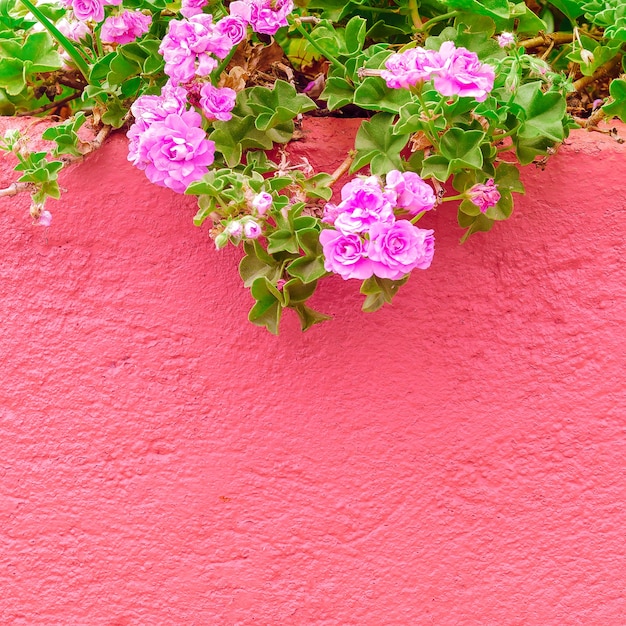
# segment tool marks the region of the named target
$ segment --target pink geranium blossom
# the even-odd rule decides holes
[[[274,35],[279,28],[288,25],[287,16],[293,11],[294,5],[293,0],[237,0],[231,3],[229,9],[230,15],[238,17],[250,24],[255,32],[270,35]]]
[[[381,71],[381,76],[386,82],[388,87],[397,89],[402,88],[409,88],[419,83],[430,79],[433,72],[438,64],[437,52],[418,47],[409,49],[401,53],[393,54],[386,60],[385,64],[386,70]]]
[[[100,34],[102,41],[106,43],[114,43],[123,44],[131,42],[147,32],[150,28],[152,19],[150,15],[146,15],[139,11],[124,11],[118,15],[109,17],[103,23]]]
[[[174,83],[178,83],[191,81],[195,76],[208,76],[218,65],[217,58],[222,59],[226,57],[232,48],[232,43],[228,36],[222,33],[212,21],[212,16],[203,13],[184,20],[172,20],[169,25],[168,32],[164,37],[158,51],[163,55],[165,62],[165,72]]]
[[[326,207],[324,221],[334,224],[335,228],[344,233],[359,233],[367,231],[372,224],[378,222],[393,222],[394,218],[392,200],[396,200],[394,194],[385,192],[382,188],[380,180],[374,176],[366,178],[356,178],[342,187],[341,194],[342,201],[336,206],[331,204]]]
[[[436,197],[432,187],[422,179],[419,175],[414,172],[401,172],[397,170],[392,170],[386,174],[386,182],[385,189],[394,192],[396,195],[395,205],[400,208],[406,209],[411,215],[415,215],[421,212],[430,210],[436,205]]]
[[[491,66],[480,62],[477,55],[462,47],[456,48],[453,42],[448,41],[443,43],[438,53],[443,61],[443,68],[434,74],[434,86],[439,93],[445,96],[473,97],[477,102],[482,102],[486,99],[488,94],[493,88],[495,77],[495,69]]]
[[[373,264],[367,256],[367,243],[362,237],[355,233],[345,234],[339,231],[331,229],[321,230],[319,240],[323,248],[324,260],[324,266],[326,271],[338,274],[346,280],[352,278],[364,280],[371,277],[374,271]]]
[[[227,88],[219,88],[215,87],[208,82],[200,89],[200,98],[199,102],[203,112],[208,119],[214,119],[222,121],[229,121],[232,117],[231,112],[235,105],[236,97],[236,93],[233,89]]]
[[[180,12],[184,17],[189,18],[195,15],[197,15],[203,12],[203,8],[208,4],[208,0],[182,0]]]
[[[482,213],[486,213],[487,209],[497,204],[501,197],[493,178],[490,178],[483,184],[477,184],[471,187],[466,193],[469,200],[479,208]]]
[[[163,120],[154,122],[138,138],[137,153],[134,159],[129,154],[129,160],[134,160],[136,166],[144,170],[149,180],[158,185],[170,188],[182,194],[191,183],[201,178],[208,170],[214,159],[215,144],[206,138],[206,133],[201,127],[201,116],[192,110],[181,114],[172,113]]]
[[[379,223],[372,226],[369,232],[370,239],[368,251],[368,256],[373,263],[374,274],[382,278],[397,280],[416,268],[426,269],[430,266],[434,252],[434,242],[433,231],[418,228],[406,220],[399,220],[391,225]]]
[[[83,21],[92,20],[100,23],[104,18],[104,5],[120,5],[122,0],[71,0],[71,3],[67,3],[66,6],[71,6],[72,9],[76,18]]]

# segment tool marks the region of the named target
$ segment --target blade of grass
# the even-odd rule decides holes
[[[30,0],[20,0],[30,11],[33,15],[59,44],[60,44],[72,59],[87,82],[89,82],[89,67],[79,52],[69,39],[62,34],[56,27]]]

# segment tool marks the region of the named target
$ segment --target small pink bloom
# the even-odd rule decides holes
[[[64,17],[57,22],[57,27],[61,33],[71,40],[77,42],[86,37],[86,35],[91,32],[88,27],[84,22],[76,20],[69,20]]]
[[[497,189],[494,179],[489,179],[485,184],[476,184],[467,191],[466,194],[470,201],[478,207],[482,213],[486,213],[487,209],[497,204],[501,197],[500,193]]]
[[[495,69],[491,66],[480,62],[477,55],[462,47],[456,48],[453,42],[447,41],[442,44],[438,54],[443,62],[442,68],[434,74],[434,86],[442,95],[447,96],[473,97],[478,103],[486,100],[488,94],[493,88],[495,77]]]
[[[392,170],[386,174],[386,184],[385,189],[392,191],[396,194],[397,198],[395,203],[397,207],[405,209],[413,216],[421,212],[430,210],[436,205],[436,197],[432,188],[420,176],[413,172],[401,172],[397,170]]]
[[[109,17],[103,23],[100,35],[103,42],[123,44],[131,42],[149,31],[152,19],[150,15],[146,15],[139,11],[124,11],[118,15]]]
[[[230,15],[218,21],[216,25],[220,33],[227,37],[230,41],[232,46],[236,46],[247,37],[248,30],[247,27],[247,21],[237,16]]]
[[[513,34],[508,32],[504,32],[497,37],[498,45],[502,48],[506,48],[511,46],[515,44],[515,38]]]
[[[287,16],[293,11],[294,5],[293,0],[237,0],[231,3],[229,7],[230,15],[238,17],[250,24],[255,32],[270,35],[274,35],[279,28],[288,25]]]
[[[438,60],[437,53],[423,48],[410,48],[402,53],[393,54],[386,60],[385,64],[386,70],[381,71],[381,76],[386,82],[388,87],[396,89],[401,88],[407,89],[431,78],[431,75],[438,65]]]
[[[256,239],[261,236],[262,232],[261,226],[257,222],[253,220],[249,220],[244,223],[244,234],[246,238],[251,239]]]
[[[47,210],[43,210],[40,215],[36,222],[36,225],[46,227],[50,227],[52,220],[52,214]]]
[[[320,232],[319,240],[323,248],[325,270],[338,274],[345,280],[352,278],[364,280],[371,277],[374,272],[373,264],[367,256],[367,242],[359,235],[354,233],[344,234],[337,230],[325,229]]]
[[[231,112],[235,105],[236,97],[236,92],[229,88],[219,88],[215,87],[208,82],[200,89],[200,98],[199,102],[205,116],[209,119],[216,119],[222,121],[229,121],[232,117]]]
[[[434,252],[434,242],[433,231],[418,228],[406,220],[399,220],[392,225],[382,224],[374,224],[370,230],[370,241],[368,251],[368,256],[374,263],[374,274],[382,278],[398,280],[414,269],[426,269],[430,266]]]
[[[257,194],[252,201],[252,207],[256,210],[259,215],[263,216],[272,205],[273,201],[272,195],[266,192],[262,192]]]
[[[197,15],[203,12],[203,8],[208,4],[208,0],[182,0],[180,12],[184,17],[189,18],[195,15]]]
[[[229,223],[225,229],[225,231],[228,235],[237,239],[242,236],[244,231],[242,223],[238,220],[234,220]]]

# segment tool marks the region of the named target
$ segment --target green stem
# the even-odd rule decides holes
[[[414,28],[417,32],[423,28],[423,24],[420,18],[418,10],[417,0],[409,0],[408,5]]]
[[[28,8],[33,15],[59,44],[60,44],[70,57],[87,82],[89,83],[89,67],[76,48],[48,19],[35,5],[31,0],[21,0],[24,5]]]
[[[426,211],[423,211],[414,216],[410,221],[411,224],[415,224],[418,221],[425,215]]]
[[[237,50],[237,46],[234,46],[229,53],[220,63],[216,69],[212,73],[212,77],[211,81],[214,86],[216,86],[222,73],[226,68]]]
[[[428,125],[428,137],[434,147],[439,148],[439,143],[438,141],[439,137],[433,123],[432,114],[430,110],[423,97],[421,86],[419,88],[413,91],[413,92],[417,97]]]
[[[347,72],[347,67],[318,44],[304,28],[297,18],[293,19],[290,18],[290,22],[303,37],[321,54],[337,68],[341,69],[345,72]]]
[[[459,13],[459,11],[452,11],[432,18],[423,23],[421,30],[427,30],[431,28],[435,24],[439,22],[447,20],[457,16]]]
[[[440,201],[441,203],[446,202],[454,201],[458,200],[462,200],[466,198],[465,194],[458,194],[460,195],[444,197]]]

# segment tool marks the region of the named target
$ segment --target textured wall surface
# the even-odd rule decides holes
[[[604,135],[578,132],[543,171],[528,166],[522,175],[528,189],[511,220],[459,247],[454,208],[447,205],[422,223],[436,230],[437,250],[431,270],[415,273],[391,306],[370,315],[361,313],[357,282],[329,279],[313,303],[335,319],[301,335],[295,316],[287,315],[278,339],[246,321],[251,296],[238,284],[236,249],[215,252],[205,230],[193,227],[194,201],[153,186],[125,160],[125,138],[119,135],[61,178],[67,193],[50,207],[55,218],[50,229],[31,226],[26,197],[0,199],[0,314],[0,624],[10,626],[279,626],[548,625],[623,626],[626,622],[626,423],[624,369],[626,350],[626,149]],[[309,139],[297,149],[318,165],[328,157],[337,166],[351,122],[334,121],[335,137],[309,122]],[[13,178],[6,155],[0,173],[2,186]],[[306,150],[316,136],[324,148]]]

